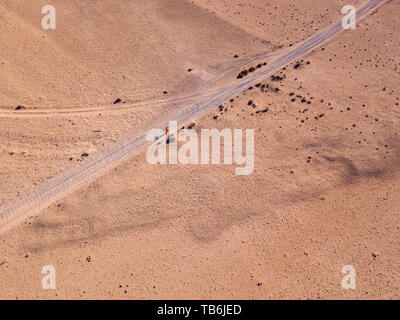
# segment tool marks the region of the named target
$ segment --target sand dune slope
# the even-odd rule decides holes
[[[41,26],[42,15],[41,8],[48,3],[40,0],[26,2],[1,0],[0,5],[0,13],[2,17],[0,28],[0,41],[6,45],[1,49],[0,74],[0,106],[15,106],[19,104],[31,107],[37,107],[61,105],[94,105],[102,103],[110,103],[121,95],[123,99],[162,96],[163,90],[170,91],[177,85],[183,82],[188,75],[187,69],[192,68],[200,79],[207,78],[212,71],[207,63],[231,59],[234,53],[247,54],[267,50],[268,46],[249,34],[212,15],[201,8],[182,0],[164,1],[128,1],[124,0],[96,2],[68,1],[54,1],[53,5],[56,9],[57,25],[56,30],[43,30]]]

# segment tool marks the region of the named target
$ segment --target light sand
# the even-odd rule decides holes
[[[81,190],[65,198],[23,224],[0,236],[0,296],[4,298],[254,298],[399,298],[399,243],[400,221],[397,211],[400,194],[397,169],[399,162],[399,64],[399,2],[392,1],[361,23],[355,31],[347,31],[306,57],[298,70],[292,64],[280,72],[284,81],[265,81],[261,83],[280,90],[254,88],[236,97],[233,103],[225,103],[226,112],[214,111],[197,120],[195,130],[203,128],[255,128],[255,172],[247,177],[234,176],[234,166],[150,166],[143,151]],[[199,7],[179,1],[174,2],[187,20],[170,16],[160,0],[152,5],[134,5],[130,13],[157,24],[164,33],[155,35],[138,23],[133,30],[146,32],[145,43],[167,38],[178,44],[161,51],[167,60],[161,67],[154,51],[129,55],[129,49],[114,47],[114,54],[104,50],[116,42],[112,36],[99,45],[108,60],[93,59],[95,47],[86,44],[82,37],[69,38],[78,31],[60,29],[60,35],[51,35],[55,48],[65,47],[73,63],[86,65],[98,77],[92,82],[85,78],[87,70],[70,72],[58,61],[51,67],[72,76],[58,78],[59,90],[49,95],[44,82],[37,82],[38,88],[28,91],[38,69],[29,76],[14,77],[15,66],[22,66],[19,56],[6,51],[4,60],[10,65],[9,73],[1,73],[0,81],[8,83],[10,79],[18,79],[17,90],[5,89],[1,92],[4,105],[24,104],[20,100],[32,96],[32,106],[45,96],[40,108],[47,108],[51,114],[30,116],[1,117],[1,169],[2,200],[8,199],[70,166],[79,159],[82,152],[92,152],[150,116],[152,111],[145,108],[55,115],[50,111],[61,107],[75,109],[110,103],[117,96],[127,99],[154,98],[169,84],[168,92],[192,91],[194,86],[187,86],[187,68],[193,65],[203,77],[194,87],[216,75],[211,66],[229,63],[234,54],[250,55],[299,41],[338,18],[343,1],[326,1],[331,16],[310,23],[307,16],[298,16],[301,21],[288,23],[298,34],[279,27],[281,17],[255,1],[241,8],[236,1],[226,2],[229,9],[224,9],[222,0],[218,5],[198,1]],[[115,82],[97,82],[102,77],[109,79],[114,69],[120,75],[125,67],[140,68],[148,65],[133,59],[149,59],[148,67],[164,79],[155,82],[156,89],[148,91],[152,81],[151,73],[129,71],[130,86],[140,81],[144,87],[137,94]],[[54,264],[57,271],[57,291],[46,291],[41,288],[41,267]],[[342,266],[355,265],[357,272],[357,291],[341,289]],[[196,19],[211,26],[208,34],[186,26]],[[27,7],[10,9],[11,1],[0,7],[10,15],[34,11]],[[324,10],[303,0],[310,17],[319,17]],[[25,17],[19,22],[33,34],[41,35],[31,24],[35,17]],[[121,13],[102,6],[97,12],[99,18],[107,12],[111,21]],[[262,21],[269,19],[269,31],[252,22],[250,18],[258,15]],[[120,32],[115,24],[106,31],[137,41],[135,36]],[[67,83],[71,83],[70,96],[64,94]],[[258,106],[254,109],[246,104],[250,99]],[[239,11],[242,19],[234,19],[234,11]],[[77,3],[70,1],[69,8],[76,10]],[[42,68],[37,63],[26,64],[32,68]],[[87,89],[79,88],[79,76]],[[268,113],[255,113],[269,106]],[[87,14],[95,27],[97,19]],[[36,57],[32,48],[25,53]],[[175,28],[189,34],[171,32]],[[312,103],[302,103],[299,95]],[[289,2],[282,1],[279,6],[289,6]],[[50,81],[53,73],[44,71]],[[108,59],[115,54],[120,55],[118,59]],[[196,48],[201,38],[205,43]]]

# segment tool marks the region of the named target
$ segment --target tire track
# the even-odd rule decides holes
[[[94,154],[91,158],[77,166],[51,179],[42,185],[1,207],[0,212],[0,232],[3,232],[25,218],[37,213],[65,195],[82,187],[109,168],[115,166],[148,144],[145,138],[146,132],[152,128],[164,128],[170,120],[176,120],[179,124],[183,124],[203,114],[241,92],[262,79],[300,57],[323,43],[342,31],[341,20],[311,37],[307,40],[284,52],[273,61],[270,65],[247,77],[241,81],[236,81],[227,87],[207,93],[207,97],[191,105],[183,107],[179,104],[171,103],[165,107],[158,118],[147,122],[142,128],[138,128],[128,134],[115,143]],[[371,0],[357,11],[357,17],[358,21],[368,13],[389,0]]]
[[[203,90],[196,90],[196,92],[185,93],[165,98],[149,98],[136,101],[127,101],[127,103],[121,103],[116,105],[112,104],[104,104],[93,107],[86,107],[82,106],[68,107],[61,106],[51,108],[51,107],[36,109],[28,109],[16,111],[14,108],[0,106],[0,118],[23,118],[44,117],[61,116],[88,115],[101,113],[106,114],[119,113],[125,111],[135,110],[142,107],[155,106],[161,106],[173,103],[192,103],[195,98],[199,99],[206,98],[212,89],[216,87],[219,81],[232,78],[239,67],[243,68],[259,60],[266,60],[278,54],[277,52],[269,52],[265,53],[261,53],[245,58],[239,59],[236,61],[231,61],[209,66],[213,71],[218,73],[217,77],[200,84]]]

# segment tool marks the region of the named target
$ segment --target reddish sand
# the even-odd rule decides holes
[[[277,73],[283,80],[273,81],[269,78],[256,87],[241,94],[195,121],[194,130],[232,128],[255,129],[255,169],[251,176],[236,176],[233,165],[149,165],[144,150],[86,186],[0,236],[0,297],[7,299],[33,298],[38,299],[216,299],[329,299],[398,299],[400,295],[400,219],[398,213],[400,190],[398,167],[400,163],[399,116],[400,90],[399,84],[400,46],[399,1],[390,1],[357,25],[357,29],[346,31],[300,60],[299,68],[293,63]],[[1,0],[0,41],[6,44],[0,55],[0,163],[1,204],[82,160],[83,152],[92,153],[155,114],[151,106],[134,106],[136,100],[169,98],[201,89],[205,81],[216,78],[223,66],[257,53],[276,52],[280,46],[289,47],[340,18],[345,1],[279,1],[266,4],[262,1],[167,1],[114,1],[112,5],[102,4],[92,5],[74,1],[53,1],[58,13],[57,31],[43,31],[40,26],[42,1],[17,2]],[[45,264],[56,267],[57,290],[43,290],[41,269]],[[356,290],[343,290],[341,270],[347,264],[356,268]],[[26,109],[10,113],[17,105],[24,105]],[[116,105],[111,104],[118,96],[124,101]],[[256,108],[247,104],[252,99]]]

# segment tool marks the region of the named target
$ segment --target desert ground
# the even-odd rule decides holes
[[[400,219],[397,208],[400,201],[400,131],[400,69],[400,1],[392,0],[385,3],[357,23],[357,29],[345,31],[198,118],[193,119],[193,130],[234,128],[255,130],[255,166],[252,175],[237,176],[232,165],[150,165],[146,159],[146,149],[141,150],[96,178],[0,234],[0,299],[400,299]],[[82,2],[77,0],[52,2],[57,11],[57,30],[43,30],[41,9],[48,2],[0,0],[0,186],[0,205],[4,205],[70,168],[90,160],[93,154],[150,121],[171,104],[185,105],[214,90],[239,81],[235,76],[242,70],[265,62],[269,65],[278,53],[288,50],[342,18],[341,9],[348,1],[175,0]],[[50,264],[56,268],[56,290],[42,289],[42,267]],[[357,288],[350,290],[342,289],[342,268],[347,265],[355,266]],[[355,1],[352,5],[359,7],[368,1]]]

